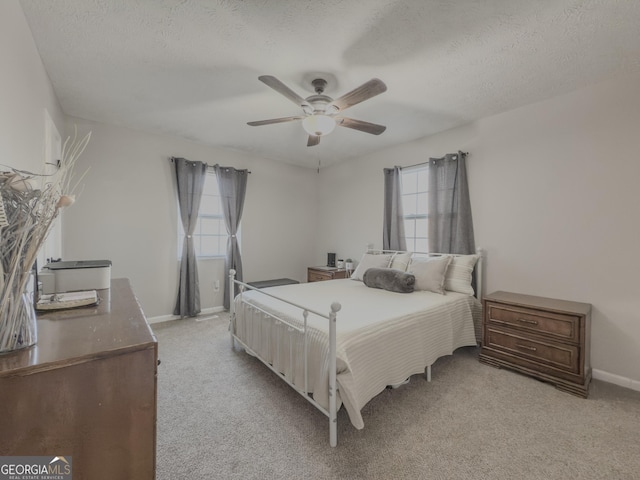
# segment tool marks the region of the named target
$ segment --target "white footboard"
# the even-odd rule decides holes
[[[295,390],[329,418],[329,427],[330,445],[334,448],[337,444],[337,429],[336,350],[336,324],[337,312],[341,309],[341,305],[336,302],[332,303],[328,315],[318,312],[275,296],[235,279],[235,270],[229,270],[230,322],[229,326],[232,348],[236,342],[277,374]],[[239,286],[240,292],[238,296],[240,302],[243,302],[242,295],[247,290],[255,290],[261,294],[272,298],[294,307],[300,311],[300,323],[295,323],[254,305],[250,306],[258,311],[278,324],[284,324],[291,332],[296,331],[303,337],[303,386],[289,378],[273,366],[269,360],[262,358],[260,354],[251,348],[238,336],[236,328],[235,294],[235,285]],[[308,349],[309,344],[307,319],[310,313],[325,319],[329,322],[329,364],[328,381],[329,407],[325,408],[313,399],[309,392]],[[290,355],[293,362],[292,346],[290,344]]]

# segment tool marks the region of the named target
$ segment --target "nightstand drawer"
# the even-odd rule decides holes
[[[307,272],[307,281],[310,282],[324,281],[328,280],[348,278],[350,272],[345,269],[343,269],[332,267],[308,267]]]
[[[550,366],[554,368],[577,374],[580,373],[579,353],[579,349],[576,345],[548,342],[540,339],[518,335],[515,331],[497,330],[488,327],[486,333],[485,338],[487,341],[486,348],[498,350],[523,359]]]
[[[330,273],[322,272],[322,273],[314,271],[309,271],[308,274],[308,282],[312,282],[329,280],[333,278],[333,275]]]
[[[579,322],[580,318],[576,316],[560,314],[531,309],[521,308],[499,304],[493,304],[487,301],[487,319],[489,325],[499,325],[510,326],[532,332],[553,336],[563,340],[567,340],[578,343],[580,339]]]
[[[590,340],[591,304],[499,291],[483,297],[483,340],[479,360],[492,366],[509,368],[554,384],[557,388],[587,398],[592,373],[590,363]]]

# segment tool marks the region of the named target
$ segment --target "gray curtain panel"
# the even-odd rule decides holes
[[[197,222],[198,214],[205,178],[207,165],[201,162],[195,162],[173,157],[172,160],[175,168],[178,200],[181,219],[185,234],[183,242],[182,255],[180,266],[179,287],[175,306],[173,314],[183,317],[194,316],[200,313],[200,295],[196,256],[192,236]]]
[[[393,168],[386,168],[383,170],[384,178],[384,207],[383,230],[383,249],[388,250],[395,250],[406,251],[406,246],[403,212],[401,195],[402,191],[401,184],[401,168],[397,166]]]
[[[454,154],[448,154],[441,158],[429,158],[428,225],[429,250],[433,252],[462,254],[470,254],[475,253],[475,243],[466,168],[466,156],[462,151]]]
[[[228,310],[230,306],[229,293],[230,289],[228,273],[230,269],[236,270],[236,279],[243,281],[241,254],[237,239],[237,231],[240,224],[245,198],[249,170],[238,170],[234,168],[215,165],[214,167],[217,178],[226,227],[229,235],[227,243],[227,250],[225,260],[225,273],[224,308]],[[234,288],[234,297],[238,292]]]

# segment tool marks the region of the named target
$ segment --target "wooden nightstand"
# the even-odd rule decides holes
[[[504,292],[496,292],[483,298],[483,333],[482,346],[479,358],[481,362],[495,366],[509,368],[553,384],[559,389],[587,398],[591,378],[590,345],[591,304]]]
[[[334,267],[318,266],[316,267],[308,267],[308,272],[307,281],[310,282],[322,281],[336,279],[344,279],[350,277],[351,271],[344,269],[336,268]]]

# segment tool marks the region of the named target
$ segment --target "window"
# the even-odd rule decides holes
[[[406,246],[408,251],[423,252],[428,252],[428,218],[427,214],[428,192],[428,165],[419,165],[419,166],[407,168],[402,170],[402,202],[404,221]]]
[[[216,175],[212,172],[207,172],[202,195],[197,223],[194,231],[193,238],[195,252],[197,257],[202,258],[209,258],[222,256],[226,256],[226,247],[228,235],[225,224],[221,206],[221,202]],[[178,218],[178,222],[179,226],[178,231],[179,236],[178,247],[178,257],[181,257],[184,234],[184,230],[180,218]]]

